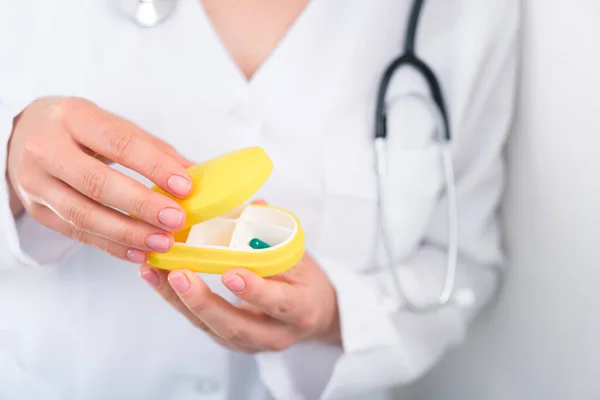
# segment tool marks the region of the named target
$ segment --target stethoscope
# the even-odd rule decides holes
[[[432,69],[421,59],[415,53],[415,40],[420,16],[424,0],[415,0],[412,7],[409,17],[405,40],[404,52],[390,63],[386,69],[381,80],[378,91],[375,118],[375,136],[374,140],[376,164],[378,207],[383,246],[389,269],[393,277],[393,283],[399,298],[403,299],[403,306],[416,313],[425,313],[437,310],[449,304],[453,298],[457,273],[458,241],[458,210],[453,160],[450,148],[451,134],[449,121],[440,85]],[[384,197],[386,180],[386,155],[387,133],[386,96],[389,85],[395,72],[404,67],[411,67],[421,75],[427,85],[430,92],[428,96],[415,92],[404,95],[418,101],[428,108],[436,123],[436,132],[440,147],[447,201],[448,237],[446,268],[443,286],[436,300],[426,304],[419,304],[410,299],[404,292],[400,284],[400,279],[394,266],[394,258],[386,224]],[[457,303],[462,303],[465,299],[461,298]]]
[[[378,208],[384,252],[398,298],[403,300],[403,306],[415,313],[425,313],[437,310],[449,304],[453,299],[457,270],[458,244],[458,211],[454,167],[450,147],[451,135],[449,121],[440,85],[432,69],[415,54],[415,41],[420,15],[425,0],[415,0],[410,13],[405,41],[404,52],[387,67],[380,82],[376,105],[374,145],[375,149]],[[439,143],[447,197],[448,237],[446,269],[443,286],[436,300],[426,304],[417,303],[405,294],[400,284],[400,279],[394,266],[394,260],[386,223],[384,198],[386,179],[386,157],[387,131],[386,98],[389,85],[395,72],[404,67],[412,67],[423,77],[430,91],[429,96],[414,92],[405,95],[420,102],[429,109],[436,123],[436,131]],[[122,0],[122,5],[129,16],[139,25],[145,27],[157,26],[174,12],[177,0]]]

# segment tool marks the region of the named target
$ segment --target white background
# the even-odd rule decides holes
[[[494,309],[478,321],[469,338],[467,346],[450,354],[431,374],[410,390],[414,399],[472,400],[569,399],[575,400],[600,399],[600,0],[524,0],[521,94],[516,128],[509,146],[509,178],[505,209],[506,246],[511,260],[504,290]]]

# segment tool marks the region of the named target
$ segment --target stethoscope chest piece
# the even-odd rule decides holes
[[[126,14],[138,24],[143,27],[153,27],[159,24],[168,18],[174,11],[176,7],[176,0],[121,0],[121,5]]]

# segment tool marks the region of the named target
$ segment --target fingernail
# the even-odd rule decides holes
[[[188,179],[178,175],[173,175],[168,179],[167,184],[168,188],[176,195],[182,197],[187,195],[190,191],[192,186],[190,181]]]
[[[173,273],[169,275],[168,280],[173,289],[180,294],[186,294],[190,287],[189,281],[185,275],[181,273]]]
[[[146,241],[146,245],[150,248],[158,252],[165,252],[169,250],[171,246],[171,241],[169,237],[163,234],[152,234],[147,237]]]
[[[231,290],[235,292],[239,292],[243,291],[246,287],[245,281],[239,276],[239,275],[235,274],[224,280],[224,284]]]
[[[160,283],[160,279],[158,275],[155,270],[149,269],[145,269],[144,271],[140,272],[140,277],[143,279],[154,288],[158,287]]]
[[[183,220],[183,213],[177,209],[171,208],[164,208],[159,212],[158,217],[159,222],[165,226],[171,229],[176,230],[180,228],[182,224]]]
[[[145,262],[146,258],[146,256],[144,252],[140,250],[134,249],[128,249],[126,253],[126,257],[132,262],[134,263],[141,264]]]

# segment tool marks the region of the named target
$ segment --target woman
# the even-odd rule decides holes
[[[0,43],[0,130],[6,140],[6,180],[2,194],[3,261],[0,276],[0,399],[67,399],[171,399],[206,398],[254,399],[385,398],[393,386],[406,385],[429,370],[449,347],[460,342],[470,321],[495,292],[497,268],[502,264],[496,211],[502,190],[502,148],[511,122],[516,61],[517,1],[428,1],[418,31],[418,53],[438,74],[449,107],[460,212],[460,244],[458,289],[464,300],[432,313],[416,314],[399,305],[378,241],[372,124],[377,86],[384,68],[401,50],[411,0],[346,1],[181,0],[174,16],[153,29],[140,29],[107,0],[24,0],[0,5],[0,37],[11,38]],[[274,173],[256,197],[293,211],[301,219],[307,235],[307,256],[292,271],[264,280],[241,268],[228,271],[222,277],[181,271],[164,272],[145,265],[148,251],[165,252],[173,245],[173,235],[185,222],[180,204],[146,188],[152,182],[177,197],[186,197],[192,187],[185,167],[250,144],[263,146],[275,162]],[[444,185],[432,141],[435,123],[419,103],[392,101],[406,92],[424,90],[423,82],[410,69],[394,77],[389,96],[389,228],[401,286],[419,302],[435,297],[444,275],[446,234]],[[134,221],[112,208],[140,217]]]

